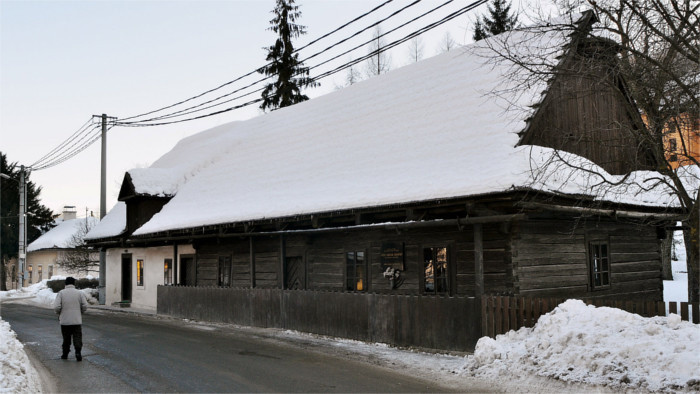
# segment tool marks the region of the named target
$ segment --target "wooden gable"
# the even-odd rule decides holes
[[[625,174],[632,171],[653,169],[653,159],[642,148],[640,131],[643,127],[642,119],[636,106],[628,96],[624,82],[619,74],[617,63],[617,48],[615,42],[587,36],[588,27],[582,26],[578,33],[582,38],[572,40],[572,46],[556,68],[545,96],[520,136],[519,145],[539,145],[576,154],[593,161],[611,174]]]

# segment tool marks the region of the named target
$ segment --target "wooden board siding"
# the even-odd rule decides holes
[[[620,85],[612,70],[612,60],[606,61],[604,55],[594,62],[590,59],[577,56],[569,59],[564,63],[548,89],[547,96],[531,121],[520,142],[523,145],[538,145],[571,152],[589,159],[613,174],[623,174],[638,169],[652,169],[652,162],[647,156],[639,152],[639,139],[637,130],[641,125],[641,118],[629,110],[630,106],[620,89]]]
[[[197,281],[197,286],[218,286],[218,255],[214,254],[203,254],[197,253],[197,276],[196,274]]]
[[[472,226],[466,226],[461,230],[451,226],[415,229],[374,229],[304,234],[288,234],[284,236],[284,251],[287,257],[301,257],[305,265],[305,289],[345,291],[346,277],[346,252],[365,252],[368,279],[364,291],[400,294],[419,294],[423,292],[423,247],[448,247],[450,294],[474,296],[474,248]],[[232,256],[233,268],[232,287],[251,287],[250,276],[250,239],[232,237],[213,242],[201,242],[195,245],[199,258],[198,286],[216,286],[218,255]],[[486,291],[491,294],[509,294],[513,282],[508,237],[499,224],[484,224],[484,278]],[[255,288],[280,288],[280,273],[282,267],[280,256],[281,245],[279,236],[253,238],[255,277]],[[381,247],[384,242],[404,244],[404,269],[401,273],[400,286],[392,290],[391,282],[384,276],[380,257]]]
[[[568,226],[562,224],[568,222],[557,220],[532,220],[521,222],[514,229],[512,242],[515,283],[515,290],[518,295],[540,297],[623,297],[629,299],[638,299],[659,300],[663,299],[659,242],[654,228],[608,220],[600,221],[593,219],[576,222],[570,221]],[[609,243],[610,277],[610,287],[591,288],[588,252],[588,242],[593,239],[604,239]]]

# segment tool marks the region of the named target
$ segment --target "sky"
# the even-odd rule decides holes
[[[94,115],[105,114],[121,119],[172,104],[218,86],[265,64],[265,47],[273,43],[276,34],[267,30],[274,1],[207,1],[26,1],[0,0],[0,149],[10,161],[30,166],[65,140]],[[262,115],[256,104],[245,108],[198,120],[157,127],[114,127],[107,134],[107,211],[115,204],[125,170],[148,166],[184,137],[224,123]],[[100,145],[99,141],[71,159],[54,167],[32,172],[30,179],[42,187],[41,202],[58,214],[65,205],[76,206],[80,217],[90,210],[98,216],[100,188]],[[307,34],[294,41],[298,48],[377,6],[384,1],[356,0],[298,1],[302,15],[299,22],[307,27]],[[471,42],[471,27],[476,15],[486,13],[486,5],[422,35],[423,53],[426,58],[438,54],[440,44],[447,31],[458,45]],[[407,0],[399,0],[301,52],[302,57],[315,53],[408,4]],[[444,2],[426,0],[382,24],[382,29],[386,31]],[[387,37],[389,41],[434,21],[468,4],[461,0]],[[346,72],[321,81],[320,87],[305,91],[311,98],[331,92],[343,85]],[[390,50],[393,69],[410,63],[408,44]],[[368,32],[326,53],[330,57],[370,37]],[[351,54],[340,56],[342,62],[368,52],[364,47]],[[320,56],[307,62],[308,67],[324,59]]]

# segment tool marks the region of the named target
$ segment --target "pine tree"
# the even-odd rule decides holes
[[[288,106],[308,100],[308,96],[301,93],[302,88],[318,86],[309,76],[309,70],[298,58],[298,54],[294,52],[292,40],[306,33],[305,26],[294,23],[302,14],[292,0],[277,0],[276,6],[272,12],[276,16],[270,21],[271,27],[267,29],[279,34],[275,44],[267,48],[267,55],[266,60],[269,64],[259,70],[260,73],[270,76],[276,76],[277,80],[266,85],[262,93],[263,101],[260,108],[264,110],[272,110]]]
[[[16,163],[8,163],[5,153],[0,153],[0,172],[15,180],[0,179],[0,189],[1,209],[0,213],[2,229],[0,264],[0,289],[5,290],[6,276],[5,261],[18,256],[19,218],[19,187],[20,170]],[[35,240],[42,234],[54,226],[54,219],[52,211],[40,203],[39,195],[42,189],[29,180],[29,173],[27,179],[27,245]]]
[[[494,0],[488,6],[490,18],[483,16],[481,20],[477,19],[474,29],[473,40],[478,41],[487,37],[499,34],[512,29],[517,25],[517,15],[509,15],[511,4],[506,2],[505,0]]]

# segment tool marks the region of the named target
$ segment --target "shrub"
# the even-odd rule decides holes
[[[99,280],[97,279],[91,279],[84,278],[80,279],[77,279],[76,282],[75,287],[78,289],[83,289],[90,288],[97,289],[99,285]]]
[[[76,279],[75,285],[76,289],[83,289],[90,288],[97,289],[99,285],[99,279],[89,279],[83,278],[81,279]],[[53,280],[47,281],[47,287],[52,289],[53,292],[56,293],[65,288],[65,282],[64,278],[59,280]]]
[[[47,281],[47,287],[51,289],[54,293],[58,293],[61,290],[65,288],[65,282],[64,278],[59,280],[51,280]]]

